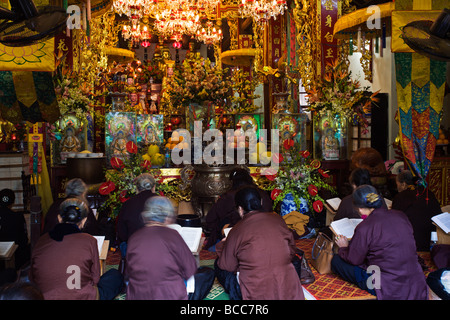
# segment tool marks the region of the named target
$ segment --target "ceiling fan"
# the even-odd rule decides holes
[[[402,38],[408,46],[416,52],[426,56],[431,59],[443,61],[450,61],[450,9],[444,9],[435,21],[421,20],[414,21],[409,23],[402,28]]]
[[[0,7],[0,43],[6,46],[19,47],[26,46],[45,41],[59,33],[66,27],[66,23],[69,16],[63,8],[51,6],[37,8],[32,0],[9,0],[11,8],[11,10]]]

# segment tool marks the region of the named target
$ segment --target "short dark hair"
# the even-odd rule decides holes
[[[376,189],[376,188],[370,185],[361,185],[355,189],[352,195],[353,201],[353,205],[358,208],[374,208],[374,209],[382,207],[382,201],[384,201]]]
[[[4,206],[6,207],[14,203],[15,201],[15,194],[13,190],[7,188],[0,190],[0,206]]]
[[[357,187],[361,185],[372,185],[371,180],[370,174],[368,170],[363,168],[355,168],[351,173],[349,178],[349,182],[352,184],[356,185]]]
[[[22,282],[18,281],[20,282],[15,282],[6,284],[0,288],[0,300],[44,300],[43,294],[40,290],[34,283],[28,282]]]
[[[254,185],[254,181],[248,170],[240,168],[233,170],[230,174],[230,179],[232,182],[232,189],[236,189],[242,186],[247,185]]]
[[[419,179],[413,175],[411,171],[407,170],[403,170],[398,174],[396,178],[398,182],[402,183],[406,183],[408,185],[416,185]]]
[[[245,187],[241,189],[235,194],[235,204],[237,207],[241,207],[244,209],[244,213],[248,213],[248,212],[256,210],[260,210],[262,209],[261,198],[259,191],[254,187]]]

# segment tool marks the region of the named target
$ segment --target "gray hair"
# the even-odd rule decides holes
[[[143,210],[141,214],[143,222],[146,223],[152,221],[163,223],[169,218],[176,219],[176,214],[174,208],[171,202],[168,198],[161,196],[153,196],[145,202]]]
[[[147,173],[143,173],[136,177],[135,182],[137,189],[138,192],[140,192],[144,190],[150,190],[154,187],[156,183],[154,178],[151,174]]]
[[[71,196],[80,196],[84,194],[87,190],[87,186],[83,180],[79,178],[75,178],[70,180],[66,183],[65,189],[65,193],[66,197]]]

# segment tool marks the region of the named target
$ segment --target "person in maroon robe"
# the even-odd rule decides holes
[[[396,180],[397,188],[399,192],[393,199],[392,204],[392,209],[399,210],[405,213],[411,223],[416,243],[417,251],[430,251],[431,232],[435,230],[431,218],[436,215],[442,213],[440,205],[434,194],[429,188],[425,189],[424,187],[417,185],[417,178],[408,170],[404,170],[397,175]]]
[[[205,246],[206,249],[211,248],[210,251],[216,250],[213,246],[224,237],[222,229],[226,227],[231,227],[241,220],[241,218],[235,206],[234,199],[236,193],[240,188],[251,186],[257,189],[263,201],[263,206],[262,210],[265,212],[272,212],[272,200],[267,192],[258,188],[257,187],[252,177],[248,171],[244,169],[236,169],[231,172],[229,177],[232,182],[232,186],[231,189],[224,193],[210,209],[205,217],[206,227],[209,233]]]
[[[333,271],[349,282],[355,283],[359,287],[375,295],[380,300],[418,300],[427,299],[428,292],[424,274],[418,260],[412,226],[404,213],[396,210],[388,210],[381,208],[383,200],[374,187],[367,185],[362,185],[353,192],[353,203],[358,209],[363,220],[356,228],[350,241],[342,235],[337,236],[335,241],[339,248],[338,254],[333,257],[331,265]]]
[[[155,191],[156,183],[154,177],[148,173],[143,173],[137,177],[135,182],[137,190],[137,194],[132,197],[125,202],[123,204],[119,213],[117,223],[117,233],[118,237],[121,242],[127,242],[130,236],[136,231],[143,227],[144,223],[141,216],[146,200],[156,195]]]
[[[87,205],[78,198],[69,198],[62,203],[60,212],[58,216],[59,222],[53,229],[40,237],[32,251],[29,279],[37,285],[46,300],[113,300],[123,287],[123,278],[118,270],[112,268],[100,277],[100,265],[97,241],[92,235],[80,232],[87,219],[88,209]]]
[[[242,220],[233,227],[224,241],[220,242],[216,246],[218,257],[215,263],[216,275],[219,281],[224,287],[225,291],[230,295],[230,299],[259,300],[303,300],[304,297],[299,277],[292,262],[292,258],[295,254],[295,244],[293,235],[282,218],[277,213],[260,211],[262,207],[260,194],[255,188],[247,187],[236,192],[235,203]]]
[[[156,196],[147,200],[142,211],[142,216],[144,223],[144,227],[138,230],[129,237],[126,257],[125,280],[127,284],[126,300],[200,300],[206,297],[212,286],[214,279],[214,271],[210,268],[197,268],[196,260],[180,234],[166,225],[174,223],[176,217],[171,201],[164,197]],[[193,292],[188,292],[187,281],[192,281],[192,276],[195,284]]]
[[[348,219],[356,218],[360,218],[358,211],[353,205],[353,201],[352,194],[351,194],[344,197],[341,202],[335,215],[334,220],[335,221],[345,218],[350,218]],[[349,183],[354,191],[358,186],[363,185],[372,185],[369,170],[361,168],[355,168],[351,173],[349,179]],[[386,203],[383,200],[382,205],[383,208],[387,209]]]

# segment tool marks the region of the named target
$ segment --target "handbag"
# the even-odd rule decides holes
[[[321,274],[325,274],[332,273],[331,266],[331,261],[333,257],[334,253],[333,251],[334,245],[333,241],[329,237],[320,231],[313,245],[311,254],[312,258],[311,263],[316,270]]]
[[[293,264],[296,270],[301,282],[301,284],[309,284],[314,282],[315,281],[315,277],[308,263],[303,251],[297,248],[296,249],[295,255],[292,261]]]

